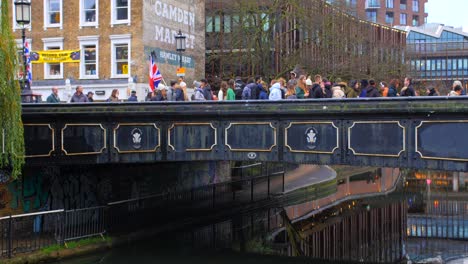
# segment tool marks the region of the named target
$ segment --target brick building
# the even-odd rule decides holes
[[[109,97],[112,89],[116,88],[120,89],[120,97],[125,99],[130,89],[136,89],[140,99],[143,99],[148,87],[148,58],[151,51],[155,51],[157,64],[166,82],[176,78],[176,71],[179,65],[179,57],[175,49],[175,36],[180,29],[187,38],[187,50],[183,54],[183,66],[187,68],[186,79],[190,81],[204,75],[204,53],[205,49],[204,20],[205,7],[204,0],[42,0],[36,0],[31,3],[31,22],[26,32],[26,37],[32,51],[51,50],[81,50],[81,61],[77,63],[33,64],[32,69],[33,82],[32,91],[42,94],[44,98],[49,95],[51,86],[57,86],[62,100],[68,100],[77,85],[83,85],[85,92],[94,91],[96,100],[104,100]],[[14,33],[17,39],[18,47],[22,48],[21,33],[21,26],[14,21],[14,0],[11,0],[10,13],[12,17]]]
[[[357,16],[361,18],[375,23],[384,24],[390,26],[419,26],[424,24],[428,15],[425,11],[425,5],[429,0],[348,0],[352,8],[355,8]]]

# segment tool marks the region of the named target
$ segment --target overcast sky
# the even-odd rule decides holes
[[[428,23],[441,23],[450,26],[459,27],[463,27],[464,31],[468,31],[468,0],[429,0],[426,4],[426,10],[428,14]]]

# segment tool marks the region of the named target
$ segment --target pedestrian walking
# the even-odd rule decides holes
[[[58,88],[56,87],[52,87],[51,91],[53,92],[47,97],[46,102],[49,103],[60,103],[60,99],[58,93]]]

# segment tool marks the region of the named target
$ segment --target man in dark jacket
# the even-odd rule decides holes
[[[261,86],[262,78],[261,76],[256,76],[255,78],[255,82],[256,86],[252,86],[251,89],[251,99],[254,100],[258,100],[260,96],[260,94],[263,89],[262,84]]]
[[[400,95],[400,96],[404,96],[408,97],[411,96],[415,96],[415,91],[412,85],[412,78],[408,77],[406,77],[404,81],[404,86],[408,88],[404,89]]]
[[[86,95],[83,94],[83,88],[82,86],[78,86],[77,85],[76,90],[75,94],[72,97],[70,101],[72,103],[80,103],[89,102],[89,101]]]
[[[60,99],[58,95],[58,89],[57,87],[53,87],[52,90],[51,96],[47,97],[47,103],[60,103]]]
[[[369,86],[367,87],[367,91],[366,96],[369,97],[380,97],[380,94],[378,89],[377,89],[375,80],[370,80],[369,82]]]
[[[131,95],[128,99],[129,102],[137,102],[138,100],[137,96],[136,95],[136,91],[131,91]]]
[[[203,94],[205,98],[205,100],[213,100],[211,89],[210,85],[209,85],[207,80],[206,79],[202,79],[200,88],[203,90]]]

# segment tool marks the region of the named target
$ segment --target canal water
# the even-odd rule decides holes
[[[397,170],[390,169],[367,172],[352,176],[339,176],[338,185],[336,193],[321,199],[312,201],[289,201],[281,206],[263,208],[241,214],[233,215],[194,226],[186,226],[169,233],[163,233],[141,242],[127,244],[109,251],[76,259],[57,262],[62,264],[127,263],[244,263],[362,263],[409,263],[408,259],[421,263],[468,263],[468,198],[468,194],[464,188],[452,188],[452,183],[439,182],[438,185],[427,186],[418,181],[418,175],[411,173],[403,175]]]

